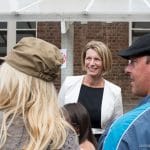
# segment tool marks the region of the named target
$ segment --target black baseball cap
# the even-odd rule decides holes
[[[150,34],[146,34],[140,37],[132,43],[133,44],[126,49],[119,51],[118,55],[126,59],[129,59],[134,57],[143,56],[150,55]]]

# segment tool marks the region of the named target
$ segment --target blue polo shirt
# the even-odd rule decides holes
[[[134,109],[125,114],[118,119],[111,125],[105,138],[103,144],[103,150],[150,150],[150,96],[146,96],[142,101],[140,105]]]

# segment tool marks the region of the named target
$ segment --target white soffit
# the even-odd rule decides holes
[[[61,20],[70,21],[150,21],[150,0],[0,0],[1,5],[0,6],[0,20],[6,20],[10,19],[21,20],[27,20],[48,21],[63,21]]]

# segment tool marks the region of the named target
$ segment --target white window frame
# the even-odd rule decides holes
[[[144,31],[145,35],[146,33],[150,33],[150,27],[148,28],[141,27],[135,28],[133,27],[133,23],[134,23],[138,22],[136,23],[140,22],[139,23],[143,21],[136,21],[134,22],[130,22],[129,25],[129,29],[130,29],[129,33],[130,31],[129,36],[130,34],[129,38],[130,36],[129,41],[129,46],[132,42],[132,41],[134,34],[133,36],[133,31],[138,31],[136,32],[140,31]],[[149,21],[144,22],[146,23],[150,23]]]
[[[7,28],[0,28],[0,31],[6,31],[6,36],[7,38],[7,34],[8,30],[7,32],[8,28],[7,30],[8,23],[6,27]],[[1,21],[1,24],[3,22],[7,23],[7,21]],[[7,53],[7,43],[6,45],[6,55]],[[6,38],[6,40],[7,40],[7,39]],[[8,44],[8,41],[7,42]]]
[[[16,36],[17,28],[16,27],[17,21],[13,20],[8,20],[7,23],[7,41],[10,41],[8,42],[7,43],[7,53],[11,50],[16,43],[16,40],[17,36],[16,38],[17,34]],[[35,21],[36,23],[36,29],[33,30],[36,30],[36,38],[37,36],[37,21]],[[30,21],[22,21],[25,22],[30,22]],[[32,22],[34,21],[31,21],[31,23]]]
[[[16,22],[16,40],[17,38],[17,31],[35,31],[35,37],[37,37],[37,22],[35,21],[34,21],[20,21]],[[20,22],[24,23],[25,22],[25,23],[28,22],[35,22],[35,28],[30,29],[28,28],[17,28],[17,23]]]

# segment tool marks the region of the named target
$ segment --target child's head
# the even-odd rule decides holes
[[[73,126],[79,136],[79,142],[80,144],[84,142],[86,140],[88,140],[92,142],[93,144],[94,139],[94,135],[92,134],[91,125],[90,117],[88,112],[84,106],[82,104],[78,103],[72,103],[64,105],[63,110],[64,110],[64,114],[69,123]],[[68,120],[68,116],[70,117]]]

